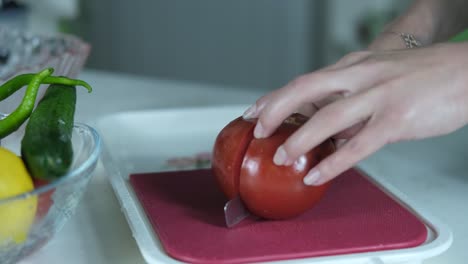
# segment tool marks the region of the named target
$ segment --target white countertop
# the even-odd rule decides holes
[[[373,175],[379,175],[444,222],[453,230],[454,241],[451,247],[441,255],[423,262],[427,264],[444,263],[464,263],[468,256],[468,230],[465,226],[468,210],[468,128],[464,128],[453,135],[417,142],[399,143],[385,148],[361,164]],[[42,249],[21,264],[31,263],[36,264],[73,263],[145,263],[139,251],[103,168],[99,163],[89,188],[75,214],[58,234]],[[152,79],[122,74],[110,73],[89,70],[83,72],[80,77],[90,83],[94,88],[93,94],[88,94],[83,90],[79,92],[76,121],[83,122],[93,125],[97,118],[117,111],[231,104],[250,104],[263,93],[258,91],[195,83]]]

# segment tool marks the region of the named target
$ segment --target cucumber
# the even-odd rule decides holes
[[[33,178],[48,180],[56,179],[66,174],[72,164],[73,158],[72,135],[74,123],[74,117],[76,102],[76,90],[75,86],[52,84],[47,89],[44,95],[31,115],[25,129],[25,132],[21,142],[21,155],[30,173]]]

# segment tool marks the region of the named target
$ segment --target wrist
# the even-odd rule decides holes
[[[399,34],[403,33],[411,35],[423,46],[430,45],[436,41],[442,14],[440,7],[439,0],[416,0],[412,6],[403,14],[386,26],[379,36],[369,45],[369,49],[374,50],[382,50],[403,49],[407,48],[405,41]]]
[[[375,51],[380,51],[395,50],[404,49],[408,48],[401,36],[397,34],[389,33],[382,33],[368,46],[368,50]]]
[[[381,34],[382,36],[386,34],[387,35],[391,35],[396,36],[400,39],[397,43],[394,38],[389,37],[385,38],[380,37],[375,41],[367,48],[370,50],[390,50],[406,48],[414,48],[421,47],[422,43],[412,34],[404,33],[389,31],[390,32],[385,32]]]

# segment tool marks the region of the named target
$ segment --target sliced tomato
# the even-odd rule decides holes
[[[262,139],[256,139],[252,136],[256,120],[245,120],[240,117],[232,121],[219,133],[214,146],[212,166],[215,177],[221,189],[230,200],[238,194],[250,211],[259,216],[269,219],[284,219],[296,216],[313,207],[324,194],[329,184],[318,186],[307,186],[303,183],[303,179],[307,172],[324,158],[334,152],[335,148],[331,140],[327,140],[301,157],[290,166],[278,166],[273,163],[273,157],[278,147],[308,119],[304,116],[296,114],[285,120],[272,136]]]
[[[212,166],[213,173],[221,189],[226,195],[230,199],[234,198],[239,192],[239,182],[240,170],[244,155],[250,142],[253,137],[254,122],[244,120],[241,116],[228,124],[219,134],[215,142],[213,151]]]

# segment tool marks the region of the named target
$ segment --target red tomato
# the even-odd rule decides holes
[[[213,151],[212,166],[213,171],[221,189],[226,195],[230,199],[234,198],[239,192],[239,180],[241,165],[248,146],[253,137],[253,130],[256,123],[245,121],[241,116],[228,124],[217,137]]]
[[[307,172],[321,160],[335,150],[332,140],[327,140],[300,158],[292,166],[278,166],[273,163],[273,156],[277,148],[308,119],[304,116],[296,114],[286,120],[271,137],[263,139],[254,139],[253,134],[255,120],[245,120],[240,117],[231,122],[221,131],[216,140],[213,152],[212,168],[216,179],[221,189],[229,199],[239,195],[248,208],[253,214],[268,219],[284,219],[294,217],[313,207],[322,197],[329,185],[325,184],[321,186],[307,186],[303,183],[303,179]]]
[[[52,197],[51,197],[55,189],[53,189],[39,195],[38,198],[38,203],[36,215],[36,219],[39,220],[43,218],[46,215],[50,208],[53,202],[52,201]],[[35,188],[38,188],[45,185],[49,184],[49,182],[44,180],[38,179],[33,178],[33,181]]]

